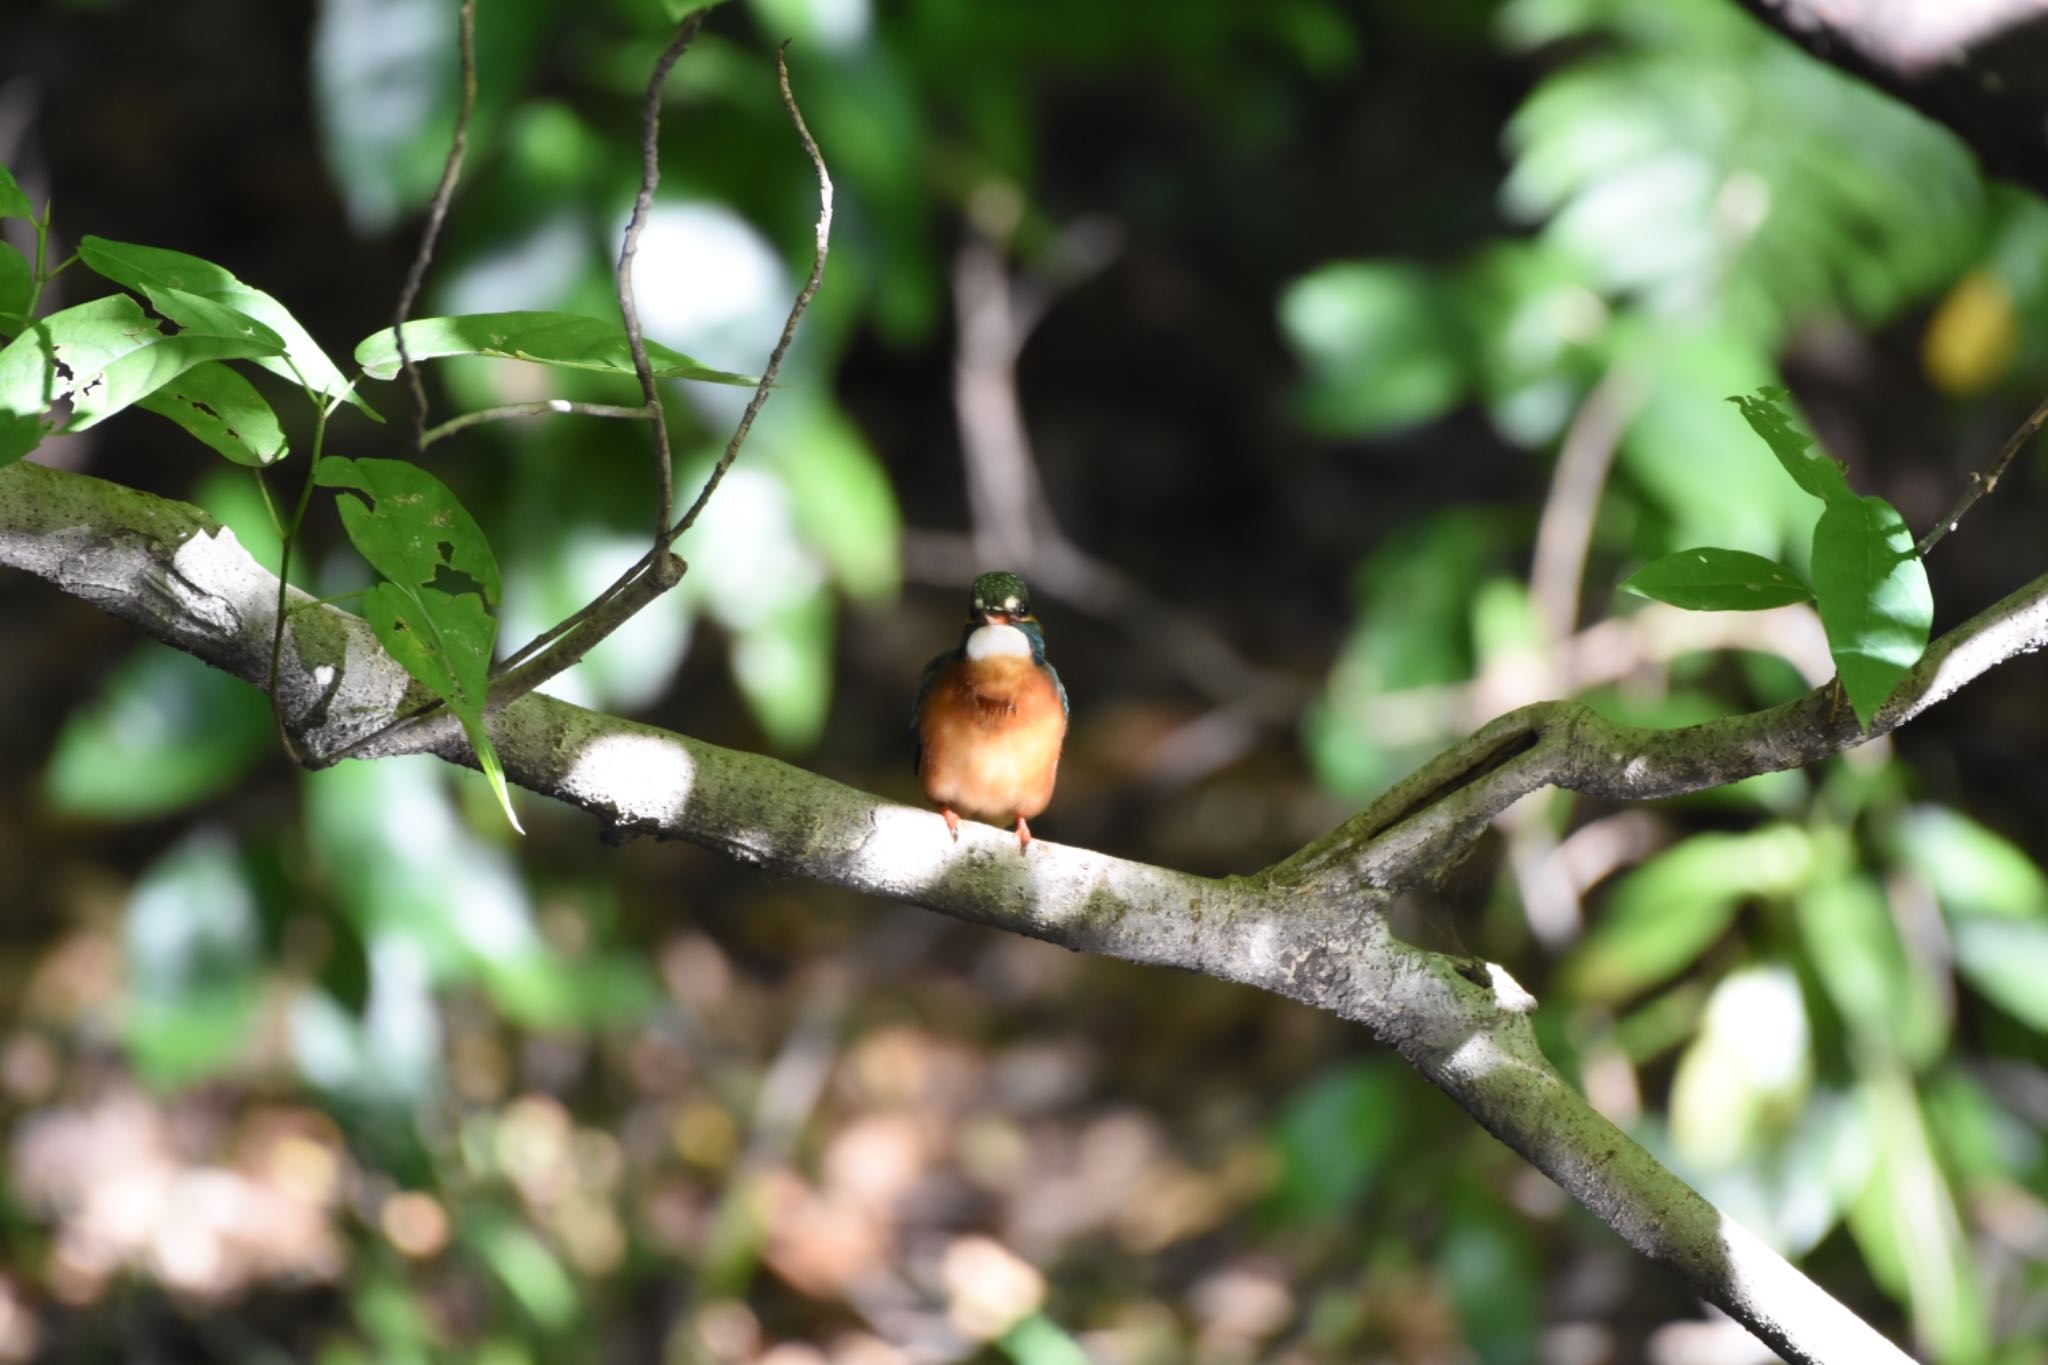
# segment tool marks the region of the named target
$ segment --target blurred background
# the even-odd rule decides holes
[[[1925,530],[2042,395],[2048,338],[2048,209],[1981,177],[1951,136],[1802,56],[1720,0],[1273,0],[1272,4],[755,0],[719,8],[669,84],[658,197],[637,265],[647,333],[722,368],[757,371],[809,261],[816,186],[776,99],[775,43],[840,188],[829,274],[762,423],[683,552],[685,582],[550,690],[916,803],[904,728],[920,666],[956,640],[967,579],[986,567],[1026,573],[1076,712],[1046,837],[1206,873],[1252,872],[1318,836],[1446,741],[1525,700],[1578,694],[1608,714],[1668,726],[1788,700],[1831,671],[1810,614],[1684,615],[1616,594],[1645,558],[1702,543],[1803,559],[1814,512],[1724,397],[1784,381],[1830,451]],[[603,846],[590,818],[521,794],[518,839],[475,778],[425,759],[299,772],[280,754],[260,695],[20,575],[0,583],[0,1361],[762,1363],[1747,1362],[1759,1353],[1355,1028],[1239,987],[1100,961],[745,869],[681,845]],[[1932,1360],[2023,1362],[2048,1352],[2048,817],[2043,663],[2016,660],[1897,736],[1812,768],[1638,809],[1549,794],[1520,805],[1402,933],[1499,960],[1539,996],[1546,1049],[1607,1113],[1861,1313]],[[88,232],[202,254],[285,301],[338,359],[390,319],[455,106],[454,6],[446,0],[16,0],[0,14],[0,153],[69,244]],[[656,0],[480,0],[480,89],[468,169],[419,312],[614,308],[610,270],[638,171],[637,108],[672,17]],[[651,477],[638,426],[566,417],[478,428],[430,457],[489,532],[507,579],[502,635],[517,642],[585,600],[641,549]],[[202,504],[272,563],[277,544],[250,476],[139,411],[36,456]],[[1940,632],[2041,571],[2037,449],[1931,558]],[[632,386],[500,361],[433,366],[436,414],[554,395],[632,402]],[[668,390],[686,496],[724,442],[743,392],[696,384]],[[337,416],[331,453],[400,455],[409,403],[398,384],[368,386],[391,426]],[[367,574],[317,501],[299,582],[328,595]],[[310,424],[272,385],[295,441],[288,496]],[[45,307],[105,292],[74,270]]]

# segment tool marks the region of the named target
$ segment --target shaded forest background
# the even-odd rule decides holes
[[[2039,398],[2048,331],[2048,208],[1979,175],[1947,134],[1803,57],[1719,0],[1119,5],[760,0],[718,9],[668,87],[661,195],[638,266],[648,334],[723,368],[757,370],[808,258],[815,188],[774,93],[776,41],[842,195],[828,279],[754,440],[682,551],[686,582],[551,691],[916,802],[903,725],[922,662],[953,641],[973,571],[1024,570],[1076,709],[1058,794],[1039,835],[1206,873],[1253,871],[1315,837],[1443,742],[1521,701],[1577,693],[1617,715],[1669,724],[1785,701],[1829,672],[1810,613],[1686,617],[1616,593],[1644,559],[1702,542],[1800,558],[1813,514],[1723,398],[1782,381],[1852,478],[1926,529]],[[757,874],[687,847],[599,844],[588,820],[524,796],[516,839],[477,780],[422,759],[301,773],[279,752],[262,697],[30,580],[0,579],[0,1108],[0,1359],[269,1361],[1202,1362],[1737,1360],[1744,1343],[1355,1029],[1238,987],[1110,963]],[[1522,806],[1402,931],[1501,961],[1540,998],[1546,1047],[1606,1112],[1859,1311],[1935,1359],[2029,1361],[2048,1349],[2048,896],[2042,663],[2020,659],[1893,738],[1815,768],[1636,811],[1554,794]],[[454,107],[453,6],[422,0],[142,3],[15,4],[0,23],[0,154],[57,227],[198,253],[279,296],[337,357],[389,321]],[[638,168],[637,105],[669,19],[654,3],[480,0],[480,99],[469,168],[420,312],[612,308],[610,267]],[[599,588],[642,547],[650,476],[638,426],[560,418],[479,428],[430,457],[490,533],[507,578],[506,632],[522,639]],[[277,542],[251,478],[138,412],[35,456],[200,504],[272,562]],[[1932,557],[1938,632],[2039,571],[2038,451]],[[440,367],[436,414],[552,395],[630,402],[631,388],[478,361]],[[680,488],[694,490],[738,411],[737,391],[675,386]],[[335,595],[367,579],[329,514],[313,521],[302,587]],[[408,410],[399,385],[369,387],[390,426],[337,418],[331,453],[398,455]],[[1007,367],[1008,342],[1041,508],[1002,493]]]

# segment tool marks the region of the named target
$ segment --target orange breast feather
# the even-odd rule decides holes
[[[938,804],[974,818],[1002,825],[1040,815],[1051,798],[1067,719],[1050,678],[1028,658],[1004,656],[977,661],[960,660],[948,665],[934,681],[919,715],[922,751],[919,773],[927,796]]]

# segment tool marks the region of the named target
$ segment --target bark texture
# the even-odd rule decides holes
[[[1498,965],[1423,951],[1392,936],[1384,912],[1398,890],[1431,881],[1513,800],[1549,784],[1630,800],[1672,795],[1810,762],[1861,742],[1852,719],[1822,691],[1776,709],[1667,732],[1617,725],[1575,702],[1542,703],[1506,715],[1446,751],[1343,826],[1278,865],[1248,876],[1209,879],[1039,840],[1021,858],[1013,834],[969,823],[953,843],[938,815],[897,805],[785,764],[530,694],[490,716],[490,730],[512,781],[593,814],[610,837],[683,838],[760,867],[892,899],[1087,952],[1194,971],[1255,986],[1361,1023],[1647,1256],[1668,1266],[1788,1359],[1805,1362],[1904,1361],[1902,1352],[1700,1197],[1588,1104],[1544,1059],[1529,1020],[1535,1001]],[[0,472],[0,563],[23,569],[160,639],[260,686],[268,682],[277,580],[202,512],[119,485],[25,463]],[[459,729],[444,715],[393,724],[424,700],[358,617],[292,593],[278,672],[278,707],[297,750],[310,765],[420,751],[473,764]],[[1886,733],[2005,659],[2048,643],[2048,577],[2041,578],[1941,638],[1888,701],[1872,729]]]

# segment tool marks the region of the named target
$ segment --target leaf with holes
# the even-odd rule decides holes
[[[632,375],[635,371],[629,343],[620,322],[557,312],[509,312],[420,319],[404,323],[403,334],[408,355],[415,361],[458,356],[479,356],[519,360],[553,366]],[[708,367],[655,341],[645,343],[655,377],[688,379],[752,387],[757,379]],[[362,341],[354,356],[369,377],[388,381],[402,369],[395,329],[385,328]]]
[[[1735,404],[1754,433],[1765,441],[1784,469],[1804,491],[1830,504],[1853,497],[1840,464],[1817,450],[1812,437],[1794,427],[1783,403],[1788,393],[1780,386],[1764,386],[1751,395],[1733,395],[1727,400]]]
[[[1912,535],[1898,511],[1880,497],[1868,496],[1831,503],[1815,526],[1812,555],[1815,596],[1838,672],[1860,724],[1865,728],[1895,685],[1926,651],[1933,608],[1931,590]]]
[[[365,616],[381,643],[415,680],[445,702],[462,723],[482,769],[514,830],[520,829],[500,762],[482,719],[497,622],[488,609],[500,600],[500,578],[495,559],[479,526],[442,482],[422,468],[403,461],[325,457],[315,468],[316,483],[363,496],[339,496],[341,521],[357,549],[388,581],[374,585],[365,596]]]
[[[357,460],[330,456],[319,461],[315,481],[323,486],[357,491],[365,497],[338,499],[344,526],[359,552],[384,576],[406,587],[435,585],[448,589],[444,574],[460,575],[472,581],[487,605],[496,606],[500,596],[500,572],[482,530],[445,484],[420,466],[405,461],[369,458]]]
[[[247,380],[225,364],[207,363],[196,366],[138,403],[139,407],[169,419],[232,462],[259,468],[275,462],[288,453],[288,444],[272,408]]]
[[[82,304],[31,322],[23,333],[0,350],[0,461],[26,452],[12,448],[32,427],[39,433],[53,426],[46,416],[59,401],[68,400],[72,408],[62,427],[66,432],[84,430],[163,387],[197,365],[214,360],[258,357],[272,350],[271,342],[258,336],[213,336],[189,331],[166,337],[132,298],[116,295]]]
[[[1811,600],[1811,590],[1794,572],[1777,562],[1751,553],[1714,547],[1699,547],[1665,555],[1645,565],[1622,584],[1623,589],[1685,609],[1699,611],[1759,610]]]
[[[351,383],[287,309],[270,294],[245,284],[221,266],[183,252],[114,241],[89,235],[81,240],[78,250],[81,260],[96,273],[125,287],[149,294],[166,316],[175,316],[162,308],[159,295],[168,290],[227,307],[272,330],[281,340],[283,351],[259,361],[267,369],[330,400],[341,396],[375,420],[382,420],[369,404],[351,391]]]

